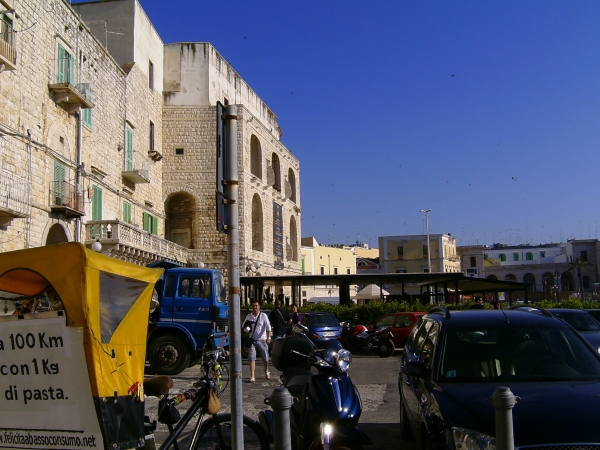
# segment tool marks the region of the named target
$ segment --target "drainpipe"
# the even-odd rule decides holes
[[[79,196],[82,192],[81,186],[82,156],[82,109],[78,108],[76,115],[77,140],[76,145],[76,168],[75,191],[75,198],[79,201]],[[81,232],[82,224],[81,217],[76,217],[75,236],[75,242],[81,242]],[[77,202],[77,207],[79,207],[79,202]]]

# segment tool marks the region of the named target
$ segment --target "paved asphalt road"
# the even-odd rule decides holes
[[[417,450],[417,445],[412,442],[401,441],[398,422],[399,418],[397,379],[400,352],[396,352],[391,358],[380,358],[371,354],[355,357],[348,373],[360,392],[363,404],[363,412],[359,422],[359,428],[369,436],[374,444],[364,449],[378,450],[389,449]],[[244,414],[256,419],[260,410],[266,408],[263,402],[265,397],[270,396],[274,388],[279,387],[278,372],[271,367],[272,379],[267,381],[264,376],[262,361],[257,364],[257,381],[251,384],[247,382],[249,378],[249,368],[247,360],[242,360],[243,388],[243,404]],[[194,367],[173,378],[174,382],[173,393],[177,393],[188,388],[195,379],[198,373],[198,368]],[[147,397],[146,402],[147,413],[152,419],[156,418],[156,409],[158,401],[154,398]],[[230,391],[228,387],[220,397],[223,405],[222,412],[230,411]],[[164,440],[167,427],[160,425],[156,437],[158,444]],[[182,403],[180,410],[183,414],[186,404]]]

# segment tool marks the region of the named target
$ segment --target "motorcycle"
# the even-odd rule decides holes
[[[371,444],[370,440],[357,426],[362,410],[362,406],[360,396],[350,377],[346,374],[352,360],[352,354],[343,348],[338,340],[331,340],[325,349],[318,349],[306,335],[309,329],[298,323],[293,330],[294,334],[282,339],[275,340],[271,357],[274,367],[282,372],[281,381],[295,400],[289,412],[290,416],[291,445],[293,450],[339,449],[354,450],[363,450],[362,444]],[[259,412],[259,421],[273,442],[274,428],[274,419],[272,409]],[[318,373],[311,372],[311,367],[317,368]],[[269,397],[264,402],[269,405]]]
[[[354,353],[359,353],[368,350],[374,350],[378,356],[385,358],[391,356],[395,349],[393,341],[393,335],[389,326],[384,326],[374,330],[369,330],[363,325],[352,326],[347,321],[341,323],[342,327],[341,340],[343,347]]]

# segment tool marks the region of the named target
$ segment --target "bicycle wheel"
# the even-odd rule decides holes
[[[216,416],[212,416],[203,422],[200,431],[199,439],[194,448],[196,450],[224,450],[232,448],[232,438],[231,413],[224,413]],[[266,433],[261,426],[258,421],[244,415],[243,418],[243,438],[245,450],[269,450],[270,445]],[[222,436],[223,442],[220,443],[220,439],[218,435],[218,428]]]
[[[211,363],[208,373],[208,377],[217,381],[218,389],[217,395],[221,396],[221,394],[225,389],[228,385],[229,381],[229,370],[226,364],[222,363],[217,365],[218,364]],[[200,365],[200,376],[203,377],[204,375],[204,367]]]

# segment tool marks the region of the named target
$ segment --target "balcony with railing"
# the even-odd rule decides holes
[[[0,65],[4,65],[3,70],[16,70],[17,52],[15,42],[15,35],[12,24],[0,16]],[[1,3],[0,8],[2,8]]]
[[[148,161],[136,154],[129,155],[126,155],[126,160],[122,174],[122,178],[134,184],[149,183],[150,181]]]
[[[65,181],[54,181],[50,183],[49,195],[50,199],[50,207],[53,212],[63,214],[68,218],[79,217],[85,215],[84,206],[84,201],[82,193],[77,190],[75,186]]]
[[[30,195],[29,184],[26,179],[21,178],[5,170],[0,170],[0,225],[5,226],[14,218],[22,218],[29,217],[30,213]]]
[[[138,226],[117,220],[101,220],[97,221],[88,221],[85,226],[86,238],[85,243],[88,247],[98,241],[102,247],[102,252],[116,258],[142,265],[159,260],[166,259],[185,264],[188,259],[188,249],[172,242],[140,229]]]
[[[69,112],[72,112],[80,107],[85,109],[94,107],[92,84],[86,80],[84,75],[79,72],[74,57],[67,53],[55,60],[51,68],[49,84],[49,89],[53,94],[55,103],[59,104]]]

